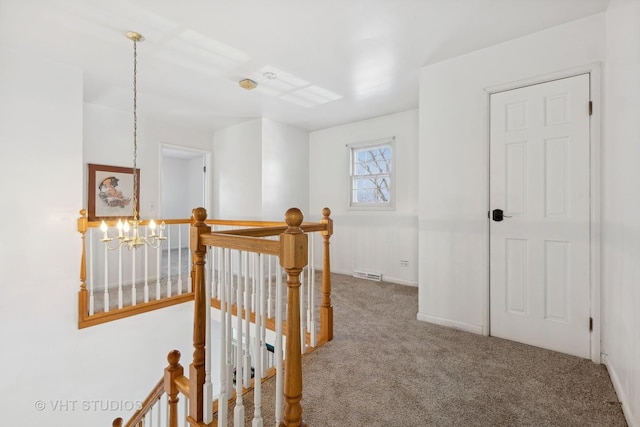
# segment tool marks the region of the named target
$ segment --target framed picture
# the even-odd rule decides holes
[[[132,219],[134,211],[133,207],[134,199],[133,195],[134,187],[134,176],[132,167],[123,167],[92,164],[88,164],[88,219],[91,221],[107,219],[124,218]],[[136,209],[139,213],[139,196],[140,170],[136,168],[136,173],[138,177],[138,193],[135,198],[137,201]]]

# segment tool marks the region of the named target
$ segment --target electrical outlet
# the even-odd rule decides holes
[[[400,260],[400,263],[401,267],[406,268],[410,267],[409,266],[409,261],[407,260]]]

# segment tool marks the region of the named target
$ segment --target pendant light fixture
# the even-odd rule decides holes
[[[154,248],[159,248],[162,243],[167,238],[163,236],[165,225],[164,220],[158,227],[152,218],[147,225],[151,232],[149,236],[141,236],[139,229],[141,222],[139,218],[138,205],[139,179],[137,165],[137,43],[143,41],[144,37],[139,33],[130,31],[126,33],[126,37],[133,41],[133,217],[130,221],[127,219],[119,219],[117,225],[118,235],[115,246],[109,243],[115,239],[108,236],[108,226],[103,220],[100,228],[103,233],[102,241],[108,249],[114,250],[124,246],[130,249],[136,249],[146,244],[147,245]]]

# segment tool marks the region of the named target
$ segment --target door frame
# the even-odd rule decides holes
[[[601,63],[597,62],[552,73],[532,77],[525,79],[484,88],[486,100],[486,115],[485,119],[486,127],[485,140],[487,168],[486,182],[487,194],[486,211],[490,212],[490,122],[491,118],[490,111],[491,95],[497,93],[589,73],[590,98],[593,106],[590,123],[590,235],[590,315],[593,320],[593,328],[591,332],[590,347],[591,361],[598,364],[602,363],[601,346],[601,255],[601,216],[600,212],[601,204],[601,133],[602,111],[601,89],[602,83]],[[491,331],[490,314],[490,289],[491,281],[489,264],[491,259],[490,246],[490,220],[487,220],[486,233],[487,255],[487,276],[485,292],[484,313],[484,321],[487,326],[484,330],[484,335],[489,336]]]
[[[181,151],[196,155],[202,158],[207,171],[203,181],[204,201],[204,208],[209,212],[211,212],[210,206],[211,200],[211,175],[211,164],[212,152],[207,150],[161,142],[159,152],[159,185],[158,208],[161,215],[163,203],[162,196],[163,192],[162,185],[163,161],[163,149],[167,148],[172,150]]]

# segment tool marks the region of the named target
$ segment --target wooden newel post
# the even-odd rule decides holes
[[[320,309],[320,336],[323,341],[330,341],[333,337],[333,308],[331,304],[331,278],[330,255],[330,238],[333,233],[333,221],[330,217],[331,212],[329,208],[325,207],[322,212],[323,216],[320,222],[326,225],[326,230],[322,231],[323,241],[323,262],[322,285],[322,301]]]
[[[81,283],[78,295],[78,322],[81,323],[88,315],[88,298],[86,286],[86,256],[85,239],[88,226],[88,220],[86,215],[87,213],[85,209],[83,209],[79,212],[81,216],[77,219],[77,229],[80,234],[81,232],[82,248],[81,255],[80,278]]]
[[[176,384],[176,379],[184,375],[184,369],[179,363],[181,355],[178,350],[173,350],[168,354],[167,359],[169,366],[164,371],[164,387],[168,402],[168,418],[167,423],[168,427],[178,427],[178,411],[179,391]]]
[[[205,224],[207,213],[205,209],[200,207],[192,211],[192,224],[190,230],[190,248],[193,254],[193,261],[192,272],[194,296],[194,317],[193,340],[194,351],[193,360],[189,368],[189,417],[193,420],[198,422],[203,421],[203,386],[205,382],[205,351],[206,317],[209,313],[206,297],[205,278],[205,264],[206,246],[201,243],[200,235],[211,232],[211,227]]]
[[[284,367],[284,392],[285,402],[283,419],[279,426],[300,426],[305,425],[302,420],[302,407],[300,402],[302,397],[302,377],[300,317],[300,275],[303,268],[308,263],[308,257],[307,253],[308,243],[307,235],[300,229],[303,219],[303,213],[298,208],[290,208],[285,215],[285,220],[288,227],[286,231],[280,235],[280,264],[285,270],[287,274],[287,320],[286,343]]]

